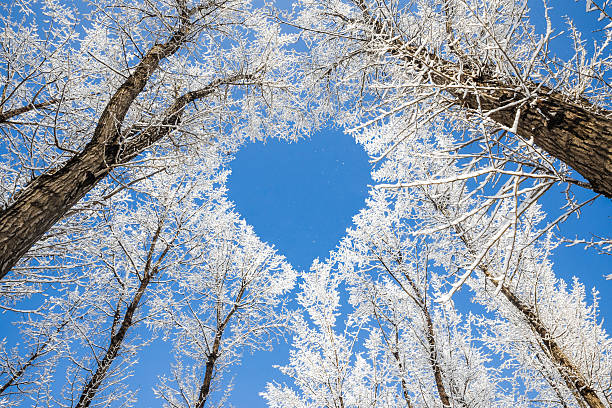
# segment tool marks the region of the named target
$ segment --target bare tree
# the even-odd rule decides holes
[[[446,129],[458,136],[457,146],[463,145],[465,154],[475,155],[474,149],[481,140],[487,145],[485,155],[496,150],[497,166],[510,162],[522,163],[542,174],[553,175],[560,181],[570,181],[612,198],[612,123],[609,112],[610,88],[605,78],[609,69],[609,31],[612,27],[607,13],[602,12],[602,34],[589,59],[579,32],[570,25],[576,56],[564,63],[553,56],[551,42],[556,34],[548,14],[544,17],[545,33],[539,36],[531,25],[527,0],[493,0],[487,1],[457,0],[427,1],[374,0],[349,0],[330,3],[313,0],[304,0],[295,20],[285,19],[285,23],[300,26],[312,41],[313,72],[333,83],[335,100],[351,113],[340,117],[356,130],[381,122],[394,115],[405,115],[412,123],[394,138],[396,146],[415,136],[414,127],[426,127],[438,118],[445,121]],[[587,184],[573,179],[562,167],[553,164],[551,159],[542,160],[540,150],[533,150],[532,144],[572,167],[586,179]],[[374,160],[384,158],[384,151]]]
[[[273,248],[258,239],[250,226],[237,218],[235,214],[228,213],[225,220],[219,219],[215,229],[217,233],[198,255],[201,263],[194,265],[190,271],[175,277],[179,287],[164,302],[163,312],[159,318],[159,325],[172,334],[177,360],[172,369],[172,376],[162,378],[156,392],[165,402],[168,407],[188,407],[201,408],[212,405],[216,394],[221,394],[221,402],[228,396],[231,388],[222,378],[239,359],[245,350],[270,349],[275,336],[284,333],[288,318],[284,298],[293,286],[297,274]]]
[[[101,1],[93,4],[91,15],[72,20],[58,20],[65,25],[89,30],[83,39],[72,33],[45,41],[33,39],[41,62],[35,67],[13,60],[29,58],[28,44],[21,45],[19,55],[10,50],[2,56],[7,59],[4,106],[11,100],[16,107],[4,110],[2,127],[7,139],[7,162],[16,165],[15,176],[6,180],[14,194],[4,201],[8,204],[0,214],[0,279],[59,220],[101,180],[163,140],[172,148],[201,145],[214,141],[216,131],[228,127],[253,129],[253,136],[258,137],[275,114],[271,113],[262,121],[262,110],[269,110],[271,98],[282,105],[284,89],[289,86],[288,75],[281,74],[292,64],[291,58],[283,56],[281,49],[291,38],[277,38],[261,13],[251,9],[249,2],[229,0],[196,2],[170,1],[126,3]],[[12,42],[21,39],[14,33],[24,27],[11,19],[20,17],[14,6],[13,15],[3,19],[6,34]],[[33,147],[30,153],[10,142],[28,139]],[[299,123],[299,109],[290,109],[289,120]],[[45,75],[48,64],[59,72],[54,76]],[[46,14],[52,17],[65,10],[58,6]],[[26,160],[36,165],[35,169],[23,172]],[[46,161],[36,154],[43,150],[51,159]],[[20,106],[14,100],[20,97],[29,101]],[[64,87],[56,90],[57,81],[65,81]],[[39,104],[38,88],[45,96]],[[31,180],[23,180],[23,174],[31,173]],[[46,32],[53,33],[53,27],[43,27]],[[250,87],[259,87],[260,92],[251,92]],[[266,85],[276,81],[274,88]],[[64,54],[71,56],[64,62]]]

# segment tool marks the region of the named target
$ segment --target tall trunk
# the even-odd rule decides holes
[[[593,388],[587,383],[579,369],[560,346],[538,315],[536,308],[526,303],[521,299],[507,286],[502,285],[500,292],[520,314],[536,336],[540,347],[557,369],[570,392],[574,395],[579,405],[583,405],[582,399],[590,408],[605,408],[605,406]],[[453,228],[466,247],[474,255],[478,254],[467,232],[460,223],[455,223]],[[487,279],[495,283],[497,280],[486,264],[481,263],[477,267]],[[449,213],[432,198],[428,197],[433,204],[436,210],[449,220],[453,219]]]
[[[129,129],[123,132],[124,137],[118,138],[118,131],[105,142],[95,142],[100,139],[94,132],[94,139],[85,148],[83,152],[74,156],[64,166],[54,173],[46,173],[36,178],[20,193],[13,204],[0,213],[0,280],[15,264],[65,213],[110,172],[112,165],[119,165],[127,163],[143,151],[168,135],[180,124],[186,106],[193,101],[204,98],[214,92],[219,86],[232,84],[245,80],[254,80],[254,75],[238,73],[214,80],[201,89],[188,92],[178,97],[166,111],[160,123],[141,129]]]
[[[450,399],[448,394],[446,391],[443,380],[442,371],[438,361],[438,355],[433,326],[429,313],[425,311],[425,314],[427,329],[426,335],[429,349],[429,358],[434,376],[436,386],[441,402],[444,407],[451,407]]]
[[[514,128],[516,113],[520,109],[519,119],[517,123],[516,133],[527,141],[532,141],[549,154],[569,165],[586,179],[594,191],[612,199],[612,114],[594,106],[585,100],[581,100],[580,104],[570,101],[562,94],[530,82],[525,85],[538,96],[526,99],[526,95],[516,85],[496,77],[488,77],[480,72],[470,72],[468,63],[460,65],[427,51],[404,42],[401,35],[393,30],[394,23],[387,23],[372,14],[364,0],[352,0],[362,11],[364,22],[370,26],[375,35],[367,40],[385,42],[373,48],[378,51],[385,46],[389,54],[427,72],[431,81],[451,95],[465,108],[486,114],[494,110],[488,117],[507,128]],[[508,105],[525,100],[517,105]],[[460,51],[458,57],[463,57]]]
[[[119,162],[122,147],[120,142],[121,128],[125,117],[133,102],[143,89],[151,76],[157,69],[161,60],[175,53],[185,41],[189,28],[188,24],[174,33],[166,43],[153,45],[131,74],[110,99],[99,120],[91,140],[81,153],[75,155],[56,171],[48,172],[37,177],[19,193],[13,203],[0,213],[0,280],[37,241],[75,204],[103,178],[108,174],[112,166]]]
[[[434,330],[433,322],[427,306],[425,298],[421,293],[418,287],[412,278],[404,272],[403,275],[414,293],[412,295],[400,282],[393,271],[387,266],[382,257],[378,256],[378,258],[386,272],[393,278],[393,280],[400,284],[401,289],[413,300],[417,307],[421,310],[422,316],[426,324],[426,335],[428,359],[434,376],[434,380],[439,397],[444,407],[452,407],[449,395],[444,384],[442,369],[438,360],[438,354]],[[397,261],[398,265],[403,265],[402,256]],[[395,359],[399,363],[399,354],[394,354]]]
[[[217,330],[217,332],[214,339],[212,351],[208,355],[206,364],[205,369],[205,373],[203,381],[201,385],[199,394],[197,402],[194,408],[203,408],[208,398],[210,392],[210,388],[213,376],[214,369],[216,361],[219,351],[223,330]]]
[[[133,317],[152,277],[155,273],[155,269],[152,273],[146,273],[141,282],[132,300],[127,308],[120,326],[116,333],[112,334],[108,347],[102,359],[98,364],[96,371],[88,382],[83,388],[76,408],[84,408],[89,407],[99,388],[103,381],[106,377],[109,369],[121,349],[124,340],[129,330],[133,324]]]

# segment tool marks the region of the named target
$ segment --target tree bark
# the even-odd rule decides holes
[[[59,99],[54,98],[47,101],[38,103],[31,103],[21,107],[2,112],[0,112],[0,124],[10,121],[11,118],[18,116],[30,111],[35,110],[46,108],[50,106],[59,102]]]
[[[502,285],[501,293],[519,313],[533,332],[541,349],[554,365],[563,379],[568,389],[574,396],[580,407],[584,405],[583,400],[591,408],[605,408],[605,406],[593,388],[587,383],[579,369],[560,346],[540,318],[536,309],[522,300],[506,285]],[[471,239],[461,223],[457,223],[452,227],[466,247],[474,255],[478,254]],[[487,279],[497,285],[497,280],[486,264],[480,263],[477,267]],[[434,206],[447,220],[453,220],[450,215],[433,197],[427,196]]]
[[[406,273],[404,276],[414,291],[416,303],[421,310],[426,323],[426,331],[425,335],[427,340],[429,359],[439,397],[443,407],[450,407],[452,406],[449,395],[444,384],[442,369],[438,360],[438,354],[433,322],[425,299],[422,295],[415,282]]]
[[[76,408],[85,408],[89,407],[99,388],[106,376],[110,367],[117,356],[121,348],[128,331],[133,324],[133,317],[140,303],[140,301],[155,271],[152,273],[146,273],[140,284],[134,297],[128,306],[125,313],[120,327],[111,337],[109,345],[103,358],[98,364],[96,371],[84,387],[82,391]]]
[[[517,126],[516,133],[525,139],[533,142],[549,154],[569,165],[586,179],[594,191],[612,199],[612,119],[584,108],[576,103],[566,101],[563,95],[556,92],[548,92],[537,96],[532,102],[527,102],[522,106]],[[468,108],[475,111],[481,109],[484,113],[523,99],[524,95],[511,91],[498,91],[487,93],[462,95],[455,91],[455,96]],[[493,112],[489,117],[505,127],[510,128],[514,127],[518,106]],[[487,81],[481,84],[485,86],[509,87],[497,81]]]
[[[102,360],[98,360],[98,364],[95,372],[82,390],[78,403],[75,408],[85,408],[89,407],[99,388],[106,377],[111,366],[122,347],[125,338],[129,330],[134,324],[133,318],[135,313],[140,305],[141,300],[152,278],[158,274],[160,269],[160,264],[167,254],[173,244],[174,240],[168,243],[153,265],[153,256],[163,228],[163,221],[159,223],[151,241],[143,270],[143,277],[131,301],[127,307],[120,325],[115,333],[115,326],[118,321],[119,312],[122,304],[122,299],[118,300],[115,316],[111,330],[109,345]]]
[[[218,329],[214,339],[212,351],[208,355],[206,364],[205,369],[205,373],[203,381],[200,388],[198,399],[196,403],[195,408],[203,408],[208,398],[210,392],[210,388],[212,381],[215,364],[218,356],[220,346],[221,338],[223,334],[223,328],[220,332]]]
[[[513,129],[519,108],[520,112],[515,133],[527,141],[531,141],[552,156],[564,162],[584,177],[594,191],[612,199],[612,113],[595,106],[583,99],[579,103],[571,101],[564,95],[532,82],[525,85],[534,94],[528,98],[524,90],[504,78],[488,77],[480,72],[470,72],[468,63],[461,65],[443,58],[424,49],[418,48],[403,41],[401,36],[393,30],[394,24],[382,21],[372,14],[364,0],[352,0],[361,10],[365,24],[370,26],[374,35],[363,41],[384,42],[377,49],[385,46],[389,54],[427,72],[432,83],[445,90],[465,108],[488,117],[508,129]],[[517,105],[508,105],[525,100]],[[450,49],[457,48],[451,43]],[[458,57],[463,57],[460,51]]]
[[[222,303],[218,302],[216,311],[218,317],[216,330],[212,348],[208,354],[205,369],[205,373],[203,381],[200,387],[199,395],[194,408],[203,408],[209,396],[216,361],[219,356],[221,341],[225,330],[234,314],[238,310],[238,306],[246,290],[246,283],[243,281],[240,289],[234,301],[234,304],[223,320],[220,319]]]
[[[178,98],[168,111],[166,116],[160,125],[145,129],[126,143],[121,142],[121,127],[129,109],[163,59],[175,53],[186,40],[191,25],[187,24],[175,32],[166,43],[154,45],[147,53],[131,74],[110,99],[99,120],[91,140],[81,153],[76,154],[57,170],[48,172],[36,177],[19,193],[12,204],[0,213],[0,280],[4,277],[7,273],[32,246],[83,197],[118,164],[123,164],[132,159],[146,148],[168,134],[180,120],[185,104],[212,93],[212,87],[188,93]]]
[[[426,330],[425,335],[427,343],[426,348],[430,365],[434,376],[434,380],[439,397],[443,407],[452,407],[449,395],[444,384],[442,368],[439,363],[438,358],[438,354],[433,322],[425,299],[415,282],[409,275],[403,273],[404,277],[409,284],[414,294],[412,294],[400,283],[400,287],[414,302],[421,311],[426,324]],[[400,282],[394,273],[384,261],[380,255],[376,255],[379,261],[387,273],[398,283]],[[392,353],[397,361],[401,369],[401,364],[398,353]],[[403,265],[402,256],[395,260],[399,265]],[[407,394],[404,389],[404,396],[407,397]],[[404,382],[402,378],[402,386]]]

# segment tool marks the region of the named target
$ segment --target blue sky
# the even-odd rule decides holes
[[[292,143],[271,140],[264,144],[249,144],[242,148],[231,165],[232,171],[229,181],[229,198],[235,202],[237,209],[254,228],[262,240],[272,244],[298,269],[307,270],[315,257],[324,258],[333,250],[351,223],[352,216],[362,208],[367,194],[367,185],[372,183],[367,155],[350,137],[337,130],[323,129],[310,139]],[[602,275],[612,273],[611,256],[598,255],[595,251],[578,246],[558,248],[553,257],[557,275],[569,281],[575,275],[590,289],[596,287],[600,293],[600,315],[604,320],[604,326],[610,332],[612,325],[607,319],[612,309],[612,281],[605,281]],[[235,388],[230,401],[238,407],[265,407],[264,401],[257,395],[269,380],[284,381],[277,371],[269,367],[273,364],[287,364],[288,350],[287,345],[278,345],[273,353],[246,354],[235,378]],[[578,219],[574,214],[557,232],[568,237],[578,236],[589,240],[594,235],[609,235],[612,223],[612,201],[604,198],[585,208]],[[549,12],[555,28],[564,29],[565,16],[571,17],[576,25],[587,34],[600,27],[595,13],[585,14],[585,1],[550,1],[554,8]],[[564,199],[561,189],[549,194],[544,203],[552,218],[559,214]],[[544,26],[541,1],[529,1],[537,31],[542,32]],[[561,38],[555,42],[555,52],[561,57],[568,57],[571,52],[568,41]],[[581,197],[589,197],[588,193],[578,189],[576,193]]]
[[[232,174],[229,180],[229,198],[235,202],[237,210],[253,227],[262,240],[271,244],[299,270],[308,270],[314,257],[324,258],[333,250],[351,223],[351,219],[363,206],[371,180],[368,159],[364,151],[348,136],[336,129],[329,128],[318,131],[312,138],[292,143],[270,139],[267,143],[249,143],[240,150],[231,164]],[[278,345],[273,352],[245,353],[242,365],[235,370],[234,390],[230,401],[237,407],[264,407],[264,402],[258,395],[269,380],[283,380],[271,364],[286,364],[288,356],[288,345]],[[577,275],[589,288],[596,286],[601,294],[601,316],[607,320],[612,309],[612,281],[604,281],[603,274],[612,273],[610,256],[599,256],[592,250],[585,251],[582,247],[558,249],[553,259],[557,274],[567,279]],[[161,402],[152,395],[151,389],[159,375],[167,373],[172,360],[170,347],[159,340],[141,355],[131,382],[141,389],[139,407],[159,407]],[[610,234],[612,200],[600,199],[593,205],[585,208],[579,220],[574,216],[560,228],[567,237],[577,235],[588,239],[592,235]],[[584,0],[577,2],[566,0],[554,2],[558,6],[551,12],[556,26],[566,14],[575,17],[578,27],[589,29],[599,27],[596,13],[584,14]],[[545,203],[552,214],[558,212],[563,198],[560,192],[548,196]],[[534,16],[541,16],[540,1],[530,2],[534,10]],[[566,53],[565,43],[559,42],[555,49],[562,55]],[[0,332],[7,333],[6,321],[0,321]],[[604,325],[610,332],[612,324],[605,319]]]

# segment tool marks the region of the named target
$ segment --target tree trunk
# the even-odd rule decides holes
[[[117,356],[121,348],[128,331],[133,326],[133,317],[140,303],[140,301],[152,277],[156,272],[154,269],[153,273],[146,272],[132,300],[127,308],[121,325],[117,331],[111,337],[109,345],[103,358],[99,363],[95,373],[84,387],[81,393],[78,403],[75,408],[85,408],[89,407],[99,388],[106,376],[110,367]]]
[[[213,344],[212,352],[208,355],[205,369],[205,373],[203,381],[201,385],[199,394],[198,399],[196,403],[195,408],[203,408],[207,400],[208,396],[210,392],[210,388],[213,376],[214,369],[220,346],[221,338],[223,334],[223,328],[221,331],[217,331]]]
[[[612,199],[612,114],[592,105],[586,100],[580,100],[581,104],[571,102],[563,95],[531,82],[526,85],[535,95],[521,104],[512,106],[507,105],[526,99],[526,95],[516,85],[501,78],[488,77],[478,72],[470,72],[468,63],[461,65],[443,58],[424,49],[418,48],[403,41],[402,36],[394,31],[394,24],[383,21],[371,13],[364,0],[352,0],[361,9],[365,24],[370,27],[374,35],[363,40],[375,43],[374,50],[386,48],[389,54],[428,73],[430,81],[444,89],[467,109],[484,114],[496,110],[488,117],[511,130],[515,123],[517,110],[521,108],[516,133],[524,139],[533,142],[549,154],[570,166],[587,180],[594,191]]]
[[[438,355],[433,323],[425,298],[412,278],[407,273],[402,274],[411,287],[414,294],[409,293],[404,286],[400,284],[401,289],[413,300],[415,304],[421,311],[426,324],[426,330],[425,335],[427,343],[426,348],[430,365],[434,376],[434,380],[439,397],[443,407],[452,407],[449,395],[444,384],[442,368],[439,363],[438,359]],[[377,256],[383,267],[386,271],[395,281],[399,283],[398,279],[393,272],[387,265],[380,256]],[[393,354],[401,369],[402,367],[398,352],[394,352]],[[395,260],[399,265],[403,265],[402,256]],[[404,396],[407,398],[406,390],[404,388]],[[404,381],[402,378],[402,386],[404,386]],[[409,400],[407,405],[411,406]]]
[[[98,122],[91,141],[86,146],[82,152],[74,156],[55,172],[48,172],[37,177],[17,195],[15,201],[0,214],[0,280],[31,247],[73,206],[103,178],[107,175],[113,166],[119,162],[121,145],[120,138],[123,121],[133,102],[143,89],[151,76],[157,69],[161,60],[175,53],[185,41],[189,26],[184,26],[173,34],[166,43],[154,45],[147,53],[131,74],[110,99]]]
[[[508,286],[504,285],[500,288],[502,294],[517,310],[536,336],[540,347],[557,369],[568,389],[574,396],[581,407],[583,399],[590,408],[605,408],[605,406],[593,388],[587,383],[579,369],[559,345],[553,336],[539,317],[535,308],[522,301]],[[471,239],[461,223],[456,223],[453,228],[466,247],[474,256],[477,252]],[[477,267],[487,279],[497,284],[495,277],[486,264],[481,263]],[[428,197],[436,209],[448,220],[452,220],[450,214],[431,197]]]
[[[586,179],[594,191],[612,199],[612,119],[585,109],[578,104],[566,101],[563,95],[553,92],[545,95],[540,95],[531,103],[527,102],[522,108],[517,125],[517,134],[525,139],[530,140],[549,154],[569,165]],[[489,93],[463,95],[456,92],[455,96],[467,107],[474,110],[481,108],[483,112],[491,111],[515,101],[521,100],[525,96],[509,91],[497,91]],[[517,106],[492,113],[489,117],[507,128],[512,128],[516,117]],[[508,87],[502,84],[489,81],[484,85],[489,86]]]

